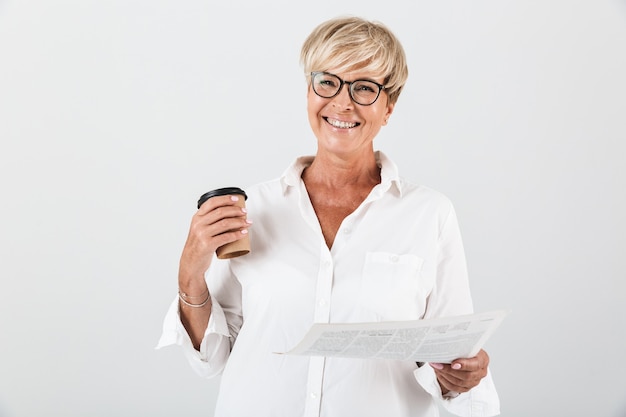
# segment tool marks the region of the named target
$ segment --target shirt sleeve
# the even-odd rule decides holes
[[[453,206],[448,201],[448,209],[442,212],[438,247],[436,281],[434,288],[429,297],[424,318],[430,318],[460,315],[473,313],[473,306],[471,296],[465,255],[460,231],[456,214]],[[427,364],[414,371],[415,377],[419,384],[449,412],[464,417],[486,417],[500,414],[500,404],[498,395],[489,370],[487,376],[474,388],[453,398],[443,398],[434,370]]]
[[[469,314],[473,314],[473,305],[471,296],[464,248],[456,214],[453,205],[449,201],[446,210],[441,210],[436,263],[436,282],[428,299],[424,319]]]
[[[481,381],[478,386],[465,393],[462,393],[453,398],[444,398],[442,394],[434,370],[427,364],[414,371],[415,377],[419,384],[449,412],[462,417],[486,417],[495,416],[500,414],[500,403],[490,371]]]
[[[172,302],[164,320],[162,333],[156,349],[172,345],[177,345],[181,347],[185,356],[193,369],[198,375],[208,378],[215,377],[221,373],[229,356],[231,345],[229,332],[224,313],[218,302],[212,297],[212,307],[211,316],[200,346],[200,351],[195,349],[188,334],[181,321],[178,297]]]
[[[207,282],[211,295],[212,309],[208,324],[201,342],[199,351],[195,349],[187,332],[182,323],[180,316],[178,297],[172,302],[163,322],[163,330],[156,349],[172,345],[177,345],[181,347],[186,358],[195,372],[202,377],[210,378],[220,375],[223,370],[230,355],[231,349],[242,323],[241,310],[241,287],[231,274],[229,262],[214,258],[206,277]]]

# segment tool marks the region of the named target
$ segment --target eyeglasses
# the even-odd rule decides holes
[[[325,98],[332,98],[339,94],[344,84],[349,86],[349,94],[352,100],[359,105],[368,106],[373,104],[378,98],[385,86],[370,80],[363,80],[345,81],[333,74],[325,72],[311,72],[311,82],[313,90],[318,96]]]

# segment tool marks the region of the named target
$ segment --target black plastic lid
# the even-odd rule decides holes
[[[225,187],[223,188],[215,189],[208,192],[202,195],[198,201],[197,206],[199,209],[203,203],[207,200],[212,197],[226,195],[243,195],[247,201],[247,196],[244,190],[240,188],[236,187]]]

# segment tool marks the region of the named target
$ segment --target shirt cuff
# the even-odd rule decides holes
[[[486,377],[482,379],[478,386],[465,393],[449,393],[443,396],[433,368],[427,364],[414,371],[414,375],[418,383],[449,412],[462,417],[486,417],[495,416],[500,414],[500,407],[499,398],[489,371]]]
[[[453,391],[448,391],[447,393],[443,394],[443,398],[446,399],[450,399],[458,397],[460,394],[459,392]]]
[[[212,297],[212,306],[211,315],[200,345],[200,351],[195,349],[188,334],[181,321],[178,298],[177,296],[170,306],[164,320],[162,333],[155,349],[160,349],[167,346],[174,345],[180,346],[193,369],[200,375],[206,377],[212,377],[221,373],[229,355],[231,346],[229,330],[223,310],[217,301]]]
[[[453,399],[457,397],[461,394],[455,392],[451,392],[445,395],[442,394],[441,388],[437,379],[434,371],[429,364],[425,364],[414,371],[414,375],[417,381],[422,387],[426,391],[433,397],[441,401]]]

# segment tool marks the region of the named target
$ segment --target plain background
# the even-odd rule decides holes
[[[298,62],[301,43],[317,23],[340,14],[358,15],[386,23],[404,43],[411,75],[389,124],[374,144],[394,159],[404,176],[443,192],[455,202],[465,241],[476,311],[509,308],[512,312],[486,346],[505,417],[580,416],[625,417],[624,354],[626,350],[626,2],[617,0],[445,1],[265,1],[213,2],[205,0],[6,0],[0,2],[0,306],[0,417],[77,416],[211,416],[219,381],[198,379],[176,347],[154,350],[167,307],[175,295],[178,259],[199,194],[217,186],[242,186],[278,176],[296,156],[314,152],[315,142],[306,118],[304,76]]]

